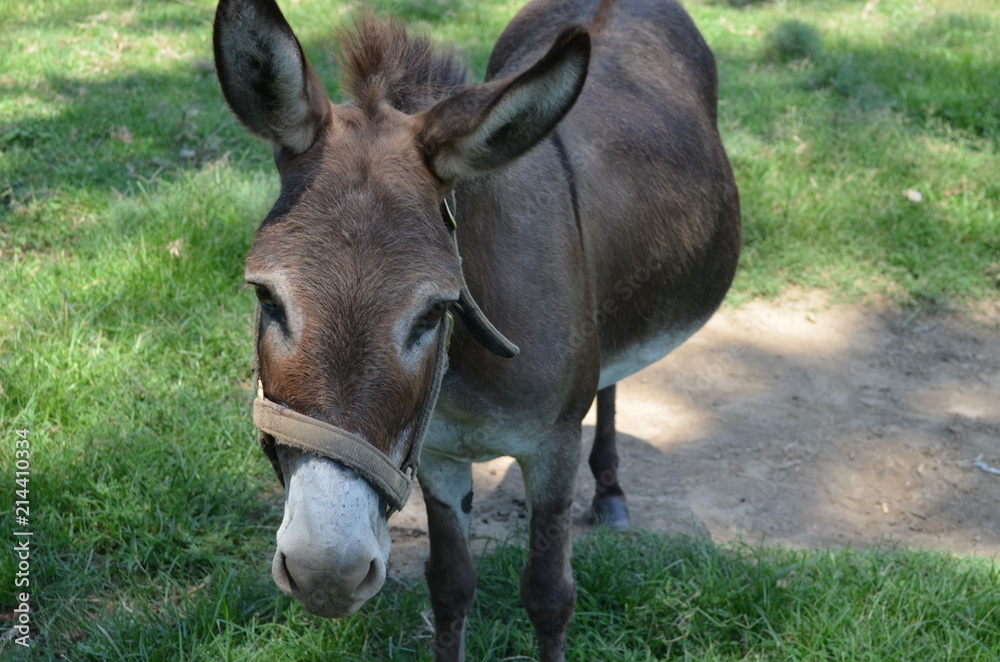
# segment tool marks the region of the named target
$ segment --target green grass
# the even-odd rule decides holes
[[[211,67],[211,2],[179,1],[0,0],[0,342],[0,510],[6,531],[13,521],[13,430],[30,427],[33,622],[41,636],[27,653],[8,643],[2,655],[33,660],[225,660],[428,659],[430,650],[419,613],[429,608],[422,584],[392,585],[357,616],[339,624],[312,618],[278,592],[268,577],[269,552],[280,515],[272,508],[273,473],[256,448],[248,411],[251,295],[242,290],[242,260],[256,225],[277,191],[268,149],[245,135],[223,105]],[[703,1],[687,3],[718,57],[721,80],[721,126],[741,188],[745,225],[744,255],[731,301],[777,295],[791,287],[819,287],[841,297],[888,296],[906,304],[962,307],[997,304],[1000,257],[1000,77],[1000,10],[989,0],[919,3],[882,0],[866,15],[860,2]],[[571,634],[570,659],[649,660],[990,660],[1000,655],[997,567],[986,561],[919,552],[806,552],[714,546],[697,541],[597,536],[582,540],[575,551],[581,598]],[[521,549],[504,545],[482,559],[480,593],[470,630],[470,660],[533,655],[531,630],[515,599]],[[377,4],[460,46],[480,72],[493,40],[520,3],[386,0]],[[284,3],[305,47],[333,94],[335,69],[326,40],[344,2]],[[767,49],[793,19],[812,28],[821,40],[794,57],[776,57]],[[14,606],[16,556],[0,553],[0,610]],[[903,196],[910,189],[921,192],[921,203]]]
[[[1000,569],[992,562],[924,552],[894,550],[801,552],[736,546],[720,547],[706,541],[680,537],[667,540],[650,534],[596,534],[580,540],[574,550],[579,594],[576,614],[569,630],[567,660],[841,660],[855,662],[894,660],[994,660],[1000,652]],[[340,622],[313,618],[275,591],[248,559],[220,554],[192,584],[178,583],[182,563],[149,575],[126,576],[94,587],[97,598],[75,605],[73,616],[40,615],[44,639],[36,643],[29,660],[118,660],[429,660],[429,632],[419,614],[430,606],[424,585],[391,583],[359,613]],[[481,560],[477,601],[469,618],[468,657],[476,660],[533,659],[534,634],[518,602],[518,572],[525,559],[522,547],[500,544]],[[143,580],[156,576],[159,585],[142,589]],[[56,580],[50,590],[66,588]],[[106,570],[95,563],[94,574]]]
[[[887,0],[865,15],[862,4],[849,2],[764,3],[738,11],[714,3],[705,8],[699,21],[720,62],[722,127],[741,189],[745,226],[745,248],[735,298],[777,294],[790,286],[824,288],[839,296],[887,295],[900,302],[960,307],[971,300],[997,301],[996,265],[1000,259],[999,179],[1000,103],[995,72],[1000,65],[997,35],[1000,13],[990,2],[912,4]],[[775,58],[773,44],[782,40],[814,54],[815,58]],[[915,204],[904,195],[909,190],[920,192],[923,201]],[[823,43],[813,44],[810,28]]]

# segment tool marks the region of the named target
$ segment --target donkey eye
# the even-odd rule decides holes
[[[417,327],[426,330],[431,330],[435,328],[447,311],[447,303],[443,302],[438,302],[433,305],[417,324]]]
[[[416,322],[410,337],[410,344],[412,345],[419,341],[421,337],[427,333],[436,329],[439,323],[446,313],[449,305],[445,302],[437,302]]]
[[[270,290],[265,286],[258,284],[253,284],[257,298],[263,310],[270,314],[274,314],[279,310],[280,306],[276,299],[273,296]]]

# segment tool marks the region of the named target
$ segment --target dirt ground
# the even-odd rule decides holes
[[[916,314],[884,305],[829,305],[822,295],[806,292],[775,303],[756,303],[718,313],[700,332],[665,359],[620,383],[617,398],[621,483],[627,494],[633,527],[652,531],[695,533],[719,541],[742,540],[801,548],[892,543],[988,556],[1000,554],[1000,329],[996,317]],[[502,458],[474,467],[473,544],[478,551],[492,539],[504,539],[527,523],[519,468],[510,458]],[[428,552],[423,497],[416,491],[407,508],[389,521],[393,542],[390,576],[420,576]],[[577,534],[587,531],[593,480],[585,463],[593,438],[594,410],[586,417],[574,512]]]

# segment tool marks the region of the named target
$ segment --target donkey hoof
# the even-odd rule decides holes
[[[627,504],[625,498],[620,496],[613,496],[594,501],[593,506],[594,521],[597,526],[602,526],[612,530],[626,530],[630,527],[630,522]]]

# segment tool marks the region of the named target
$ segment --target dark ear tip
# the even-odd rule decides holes
[[[584,24],[578,23],[573,23],[563,28],[557,38],[557,41],[569,41],[577,39],[581,39],[589,43],[590,39],[590,30]]]
[[[565,28],[560,32],[555,41],[553,46],[553,50],[567,48],[580,50],[589,52],[591,45],[591,40],[590,31],[584,26],[580,24],[573,24]]]

